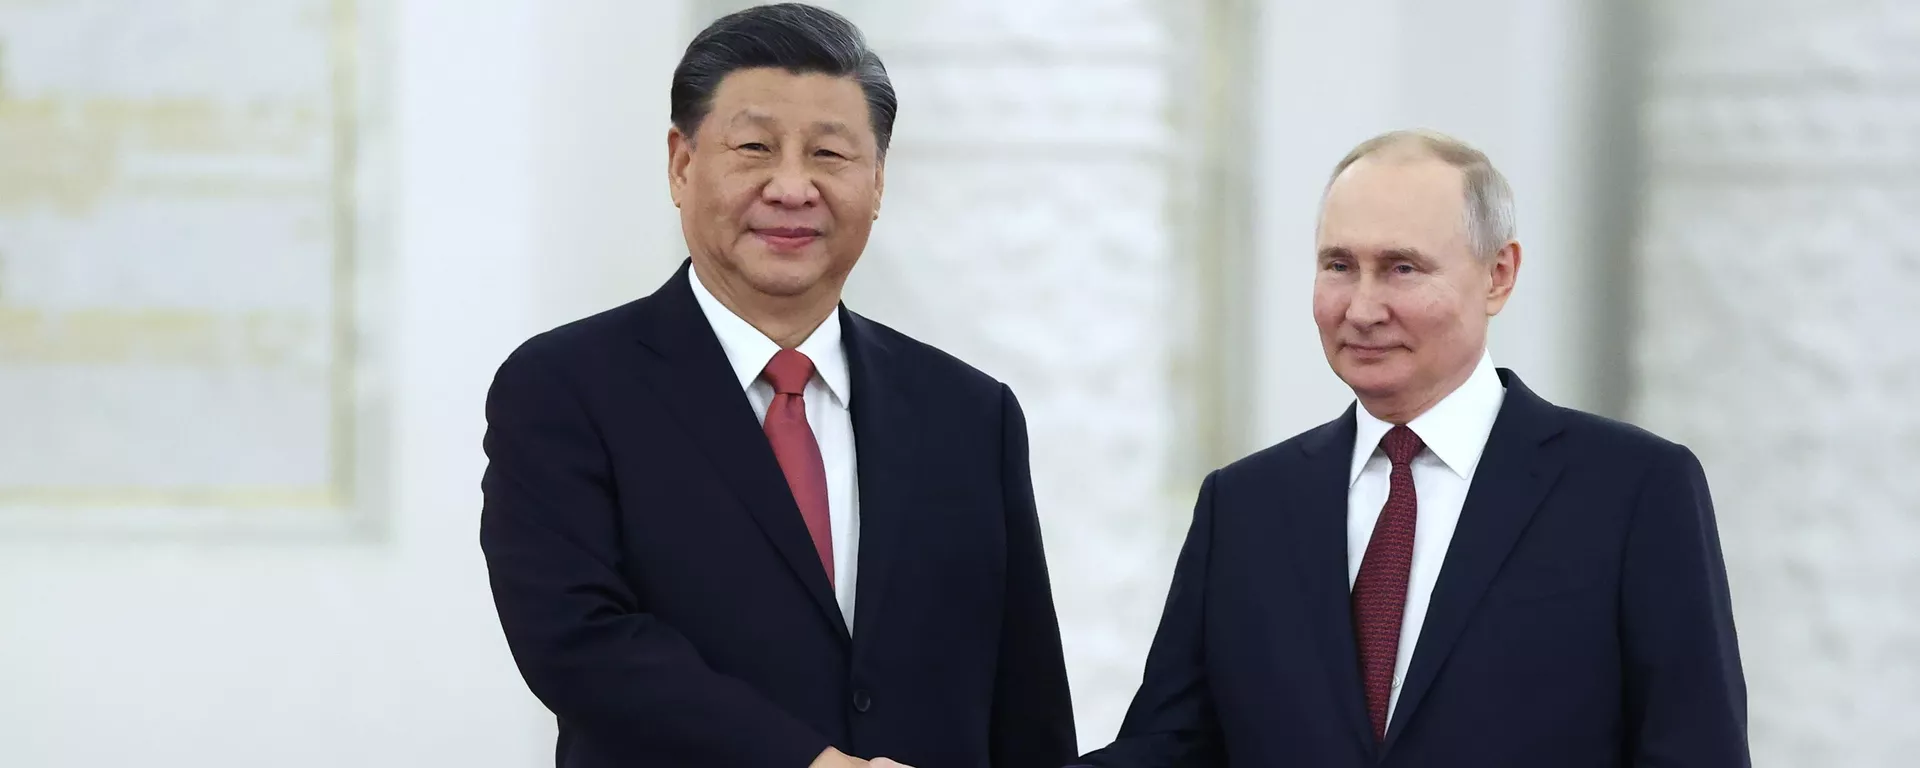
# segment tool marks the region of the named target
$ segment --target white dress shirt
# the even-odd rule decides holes
[[[1394,711],[1423,625],[1433,589],[1439,575],[1474,474],[1506,393],[1489,355],[1485,353],[1467,380],[1457,389],[1407,425],[1426,445],[1411,463],[1417,503],[1415,535],[1407,595],[1387,715]],[[1391,464],[1379,442],[1394,425],[1374,417],[1362,406],[1356,412],[1356,436],[1351,468],[1347,526],[1349,585],[1356,579],[1375,525],[1388,496]]]
[[[835,575],[834,584],[835,597],[849,628],[853,627],[859,523],[857,469],[854,435],[850,415],[851,381],[839,317],[836,310],[796,348],[813,362],[816,371],[804,389],[807,420],[819,446],[825,471]],[[774,393],[770,384],[760,377],[766,365],[780,349],[779,345],[727,308],[704,285],[695,270],[690,281],[695,298],[720,343],[759,422],[763,424]]]

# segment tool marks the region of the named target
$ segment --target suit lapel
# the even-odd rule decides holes
[[[1296,507],[1289,516],[1293,522],[1294,561],[1301,566],[1310,613],[1308,618],[1322,648],[1322,656],[1337,709],[1365,750],[1371,755],[1375,745],[1367,715],[1359,669],[1348,578],[1346,525],[1350,468],[1356,429],[1352,406],[1341,418],[1315,429],[1300,443],[1307,456],[1306,470],[1297,485]]]
[[[658,355],[645,380],[655,386],[673,414],[784,559],[828,621],[846,637],[846,625],[803,520],[770,445],[715,335],[691,292],[689,265],[684,262],[680,270],[649,302],[651,311],[640,325],[640,343]]]
[[[841,319],[852,384],[850,407],[856,446],[860,528],[853,642],[855,655],[870,644],[895,563],[903,554],[911,505],[909,497],[917,452],[918,421],[905,376],[893,350],[884,345],[870,322],[842,308]]]
[[[1417,710],[1479,602],[1559,474],[1562,464],[1560,453],[1549,442],[1561,429],[1555,408],[1526,388],[1508,369],[1498,371],[1508,391],[1475,474],[1429,604],[1421,633],[1391,722],[1385,747],[1390,750]]]

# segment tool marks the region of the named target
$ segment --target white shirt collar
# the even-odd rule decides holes
[[[1484,449],[1504,398],[1505,391],[1492,362],[1490,352],[1485,352],[1466,382],[1407,425],[1445,466],[1463,480],[1470,480]],[[1394,425],[1376,418],[1363,407],[1355,406],[1356,428],[1354,450],[1349,481],[1350,487],[1357,481],[1368,461],[1380,449],[1379,442]]]
[[[690,272],[689,279],[695,299],[716,335],[743,389],[749,388],[761,375],[766,365],[779,350],[779,345],[721,303],[704,285],[695,270]],[[850,402],[850,371],[843,346],[839,313],[836,309],[796,348],[813,362],[817,376],[826,387],[830,396],[843,408]]]

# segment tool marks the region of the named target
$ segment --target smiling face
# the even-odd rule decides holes
[[[1313,313],[1327,359],[1335,372],[1377,418],[1403,424],[1437,403],[1467,379],[1484,352],[1490,318],[1500,311],[1511,291],[1519,264],[1519,246],[1511,242],[1487,259],[1477,255],[1469,244],[1462,171],[1434,157],[1389,150],[1362,158],[1342,172],[1328,188],[1319,223]]]
[[[669,133],[671,191],[695,267],[710,289],[731,306],[752,306],[796,300],[806,304],[836,303],[845,280],[866,246],[883,190],[883,166],[863,90],[853,78],[758,68],[732,72],[715,89],[710,109],[692,138],[675,129]]]

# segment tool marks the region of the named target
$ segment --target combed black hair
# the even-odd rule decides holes
[[[880,57],[868,47],[861,31],[846,18],[832,11],[799,2],[763,5],[732,13],[713,22],[691,41],[673,75],[671,90],[671,120],[683,135],[692,138],[712,108],[713,95],[726,76],[741,69],[778,68],[796,74],[816,73],[856,79],[865,96],[881,156],[888,150],[897,108],[896,94]]]

